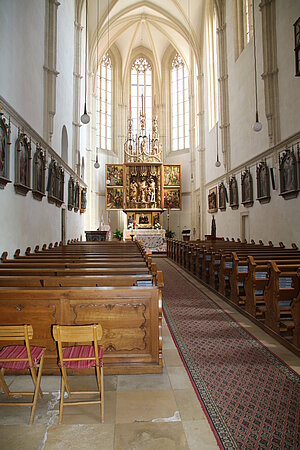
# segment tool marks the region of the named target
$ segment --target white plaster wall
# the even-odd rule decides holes
[[[253,47],[253,38],[235,61],[234,41],[233,0],[228,0],[226,7],[226,18],[229,100],[231,155],[231,173],[235,174],[238,181],[240,207],[236,210],[232,210],[228,204],[225,212],[219,210],[215,215],[218,236],[241,238],[242,233],[241,224],[241,214],[248,214],[250,238],[257,242],[261,238],[266,244],[270,240],[277,244],[282,240],[288,247],[293,241],[300,245],[299,221],[300,219],[299,198],[284,201],[280,194],[278,179],[279,175],[277,157],[267,159],[268,166],[274,168],[277,181],[276,190],[271,190],[271,201],[267,204],[260,204],[256,199],[256,168],[254,162],[250,168],[253,180],[254,206],[246,209],[241,203],[241,169],[235,172],[235,168],[269,148],[267,127],[265,113],[264,84],[261,75],[263,71],[261,26],[261,14],[257,6],[256,11],[256,34],[258,86],[258,103],[259,117],[263,127],[260,133],[252,132],[252,126],[255,119]],[[276,4],[278,74],[281,130],[281,138],[284,139],[300,131],[299,117],[300,113],[300,90],[299,79],[295,77],[293,24],[299,16],[299,2],[278,0]],[[224,180],[229,196],[228,179],[223,167],[216,169],[214,165],[216,158],[216,129],[208,130],[208,121],[207,74],[206,58],[203,59],[205,78],[204,106],[205,112],[205,154],[206,184],[206,201],[202,208],[206,213],[206,233],[210,234],[212,215],[208,213],[207,196],[210,188]]]
[[[0,0],[0,46],[1,52],[0,93],[23,118],[41,135],[43,134],[43,83],[45,8],[45,2],[38,0],[19,1],[15,0]],[[7,250],[12,257],[16,248],[20,248],[22,252],[29,246],[48,244],[61,240],[61,209],[48,203],[46,197],[40,202],[33,198],[30,191],[26,197],[16,194],[13,184],[14,180],[14,162],[15,142],[17,138],[17,124],[12,123],[11,145],[10,152],[10,179],[12,183],[8,184],[4,190],[0,190],[0,252]],[[74,5],[72,0],[63,1],[58,10],[58,69],[60,73],[57,82],[57,109],[53,139],[55,151],[60,155],[61,151],[61,125],[66,124],[70,149],[72,140],[73,90],[73,37]],[[67,210],[66,225],[66,239],[80,238],[84,230],[84,216]],[[65,203],[67,203],[67,188],[69,175],[65,172]],[[32,157],[36,149],[33,143],[32,148]]]
[[[74,19],[75,15],[74,8],[74,0],[64,0],[59,6],[57,12],[57,70],[59,74],[56,81],[56,114],[54,118],[54,125],[52,141],[52,145],[61,156],[61,136],[63,125],[65,125],[68,133],[68,164],[72,167],[72,140],[73,100],[73,78],[74,56]]]
[[[300,109],[300,81],[299,77],[295,77],[294,30],[293,25],[300,16],[300,6],[299,1],[293,0],[280,0],[276,2],[277,49],[278,65],[279,102],[281,129],[281,138],[284,139],[299,131],[300,127],[299,123]]]
[[[28,0],[24,1],[14,0],[0,0],[0,45],[1,59],[0,82],[0,93],[26,120],[41,136],[43,133],[43,80],[44,46],[45,2],[40,0]]]

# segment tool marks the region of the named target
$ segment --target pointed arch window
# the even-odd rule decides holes
[[[110,57],[106,54],[102,58],[101,64],[98,67],[97,71],[96,92],[97,97],[96,108],[96,130],[97,146],[104,150],[111,150],[112,146],[112,97],[112,66]]]
[[[146,117],[146,131],[147,135],[152,135],[152,70],[151,65],[147,59],[139,56],[134,62],[131,69],[131,116],[133,120],[133,133],[138,135],[139,127],[139,115],[143,111]]]
[[[184,64],[182,57],[178,54],[176,54],[172,61],[171,76],[171,119],[172,139],[172,143],[171,145],[172,151],[187,149],[190,147],[189,124],[189,104],[188,71]]]
[[[253,0],[235,0],[236,26],[236,40],[237,44],[236,49],[236,58],[237,58],[249,42],[253,35]]]

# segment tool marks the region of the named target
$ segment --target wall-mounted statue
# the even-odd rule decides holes
[[[261,204],[270,202],[270,178],[269,169],[266,163],[267,162],[262,161],[256,168],[257,180],[257,199]]]
[[[0,188],[5,188],[6,184],[10,182],[9,177],[9,171],[10,149],[10,130],[11,132],[10,119],[8,125],[4,117],[3,118],[3,113],[0,112]]]
[[[300,156],[299,153],[299,145],[298,143],[297,152],[297,159],[293,148],[291,149],[287,148],[281,156],[279,154],[279,161],[280,183],[280,195],[287,199],[293,198],[297,197],[299,189],[298,176],[298,171],[297,166],[299,163]],[[296,163],[298,158],[298,164]]]
[[[36,144],[36,151],[33,158],[33,186],[32,193],[34,198],[41,201],[45,194],[45,186],[46,164],[46,157],[45,153],[39,144]]]
[[[251,173],[249,169],[246,169],[241,175],[242,195],[242,204],[246,207],[254,206],[253,205],[253,184],[252,177]]]
[[[235,176],[232,176],[229,182],[229,189],[230,203],[230,207],[233,209],[238,209],[239,205],[238,194],[238,188],[237,181]]]
[[[16,193],[26,196],[31,187],[31,141],[24,132],[24,130],[21,132],[19,128],[18,133],[18,137],[16,141],[15,148],[15,182],[14,184]]]

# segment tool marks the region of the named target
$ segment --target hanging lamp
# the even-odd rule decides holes
[[[81,117],[81,122],[84,124],[88,124],[90,120],[90,118],[88,114],[87,113],[86,101],[87,93],[87,40],[88,36],[87,29],[87,24],[88,4],[88,0],[86,0],[86,30],[85,49],[85,95],[84,112],[82,116]]]
[[[256,44],[255,23],[255,16],[254,7],[255,3],[254,0],[252,4],[253,24],[253,46],[254,62],[255,82],[255,105],[256,111],[255,118],[255,122],[253,126],[253,131],[258,132],[262,130],[262,125],[260,121],[259,122],[258,107],[258,103],[257,82],[257,70],[256,49]]]

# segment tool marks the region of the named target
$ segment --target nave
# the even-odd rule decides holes
[[[97,449],[101,440],[101,448],[110,450],[141,449],[188,449],[195,450],[221,448],[242,448],[221,446],[214,434],[199,401],[164,319],[163,324],[163,374],[125,375],[105,375],[105,397],[106,407],[104,424],[99,423],[98,407],[65,410],[63,424],[58,427],[58,402],[59,376],[42,376],[42,388],[45,392],[44,400],[39,402],[34,425],[30,427],[27,424],[27,411],[19,408],[13,416],[9,409],[1,410],[0,444],[1,448],[9,449],[24,448]],[[157,259],[158,266],[167,264],[169,268],[164,274],[165,287],[163,293],[164,297],[168,295],[168,271],[176,274],[176,285],[174,290],[187,280],[203,296],[207,295],[223,310],[260,341],[265,347],[269,349],[296,372],[300,374],[300,361],[297,357],[264,332],[180,268],[169,262]],[[22,384],[22,377],[18,377],[18,384]],[[81,382],[74,377],[75,384]],[[185,297],[189,296],[188,290]]]

